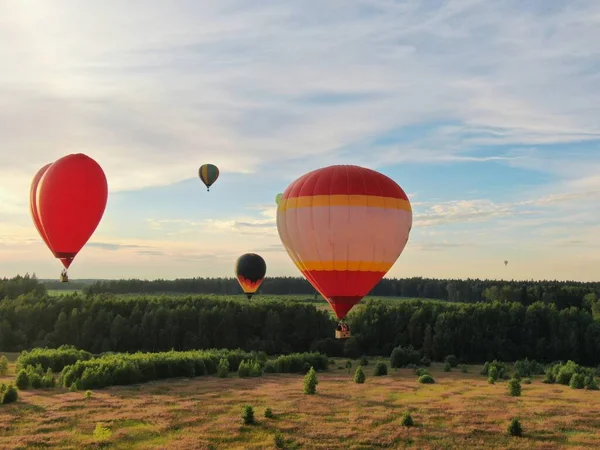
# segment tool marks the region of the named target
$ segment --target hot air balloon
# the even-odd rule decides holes
[[[216,165],[210,164],[203,164],[199,169],[199,176],[202,182],[206,185],[208,192],[211,186],[215,183],[219,176],[219,170]]]
[[[505,266],[509,263],[508,262],[506,259],[504,262]]]
[[[300,271],[330,305],[340,322],[336,331],[336,338],[349,337],[350,333],[343,320],[351,308],[361,300],[382,278],[391,268],[405,247],[412,225],[412,211],[410,201],[401,187],[390,178],[376,171],[353,165],[334,165],[311,171],[291,183],[284,192],[277,211],[277,227],[280,238],[289,255]]]
[[[251,299],[254,293],[256,292],[263,281],[266,273],[266,264],[264,260],[260,255],[253,253],[247,253],[242,255],[236,260],[235,273],[239,283],[248,299]]]
[[[61,275],[61,281],[69,281],[66,272],[76,256],[95,231],[104,213],[107,201],[108,192],[107,181],[103,171],[96,161],[84,154],[71,154],[61,158],[56,161],[41,168],[33,178],[30,190],[30,209],[34,223],[43,240],[56,258],[60,259],[65,269]]]
[[[282,195],[282,193],[278,193],[275,198],[276,204],[279,205]]]

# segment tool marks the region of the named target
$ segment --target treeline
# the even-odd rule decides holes
[[[86,297],[76,294],[52,298],[30,294],[17,299],[0,301],[0,351],[18,351],[35,347],[58,347],[66,343],[92,353],[111,352],[159,352],[173,349],[179,351],[213,348],[240,348],[246,351],[263,351],[270,354],[316,351],[332,356],[358,357],[362,354],[388,356],[395,347],[411,347],[419,351],[421,357],[440,360],[451,354],[468,363],[481,363],[487,360],[513,361],[527,357],[543,362],[571,359],[585,365],[598,365],[600,361],[600,321],[595,321],[588,310],[573,307],[560,310],[556,305],[537,302],[528,306],[517,303],[486,303],[466,304],[415,300],[390,303],[367,299],[363,307],[354,309],[348,317],[353,337],[347,340],[332,339],[335,321],[327,311],[319,311],[314,306],[286,300],[263,300],[259,301],[210,299],[202,296],[172,297],[120,297],[104,294]]]
[[[484,302],[518,302],[525,306],[538,302],[553,303],[560,309],[574,306],[591,310],[593,304],[600,296],[600,283],[594,283],[550,281],[508,281],[469,279],[465,280],[451,279],[434,279],[417,277],[402,279],[382,279],[369,294],[373,296],[386,296],[435,299],[457,302],[471,303]],[[84,288],[85,294],[112,293],[116,294],[133,293],[192,293],[205,294],[210,293],[228,295],[241,293],[238,282],[233,278],[193,278],[170,280],[110,280],[98,281]],[[276,295],[297,294],[316,295],[316,290],[302,277],[268,277],[260,288],[259,293]]]
[[[34,274],[30,276],[27,272],[24,276],[18,275],[12,278],[4,278],[0,279],[0,299],[5,298],[17,298],[18,296],[30,293],[39,296],[45,295],[47,292],[47,288],[41,283],[39,281]]]
[[[17,363],[19,369],[15,379],[16,385],[21,389],[53,387],[56,382],[52,374],[53,369],[64,364],[66,355],[73,359],[73,363],[63,366],[60,372],[59,384],[72,390],[100,388],[117,385],[128,385],[162,379],[181,377],[194,377],[215,374],[225,378],[229,372],[238,372],[240,376],[249,376],[249,366],[255,370],[255,376],[261,376],[263,372],[276,373],[305,373],[311,366],[317,370],[327,370],[329,362],[326,356],[316,353],[308,353],[285,355],[269,360],[265,352],[247,352],[240,350],[213,349],[201,351],[118,354],[108,354],[93,358],[72,347],[61,347],[58,351],[49,349],[36,349],[30,354],[22,354]],[[37,358],[30,358],[33,353]]]

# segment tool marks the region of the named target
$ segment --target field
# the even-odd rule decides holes
[[[600,448],[600,419],[597,414],[600,392],[571,389],[567,386],[543,384],[538,376],[531,384],[524,384],[522,397],[509,397],[505,380],[490,385],[477,366],[468,366],[468,374],[456,369],[445,373],[439,364],[428,369],[437,381],[432,385],[419,384],[412,369],[391,370],[388,376],[372,377],[374,359],[365,368],[366,384],[355,384],[351,379],[358,362],[354,361],[352,370],[340,368],[346,360],[338,359],[328,372],[320,372],[316,396],[302,394],[302,375],[271,374],[258,378],[239,378],[233,373],[226,380],[213,376],[190,379],[178,379],[97,390],[87,400],[82,391],[72,392],[62,388],[21,391],[18,402],[0,406],[0,440],[2,449],[49,448],[81,449],[99,447],[93,431],[99,422],[110,430],[109,448],[130,449],[226,449],[274,448],[274,435],[282,433],[286,448],[366,449],[377,448],[462,449],[466,448],[517,449]],[[524,436],[520,438],[508,436],[506,431],[509,420],[515,416],[519,418],[524,428]],[[244,404],[253,405],[257,425],[242,425],[241,410]],[[411,412],[416,426],[408,428],[401,425],[401,417],[407,411]],[[274,418],[268,419],[263,416],[265,407],[273,408]],[[13,362],[17,355],[11,353],[10,358]]]

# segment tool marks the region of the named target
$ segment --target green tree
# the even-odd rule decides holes
[[[317,376],[313,366],[311,366],[310,370],[305,376],[303,382],[303,391],[305,394],[312,395],[316,393],[316,387],[318,383]]]
[[[356,370],[355,373],[354,378],[353,378],[355,383],[361,384],[365,382],[366,377],[362,368],[363,367],[359,365]]]
[[[5,355],[1,355],[3,356],[0,356],[0,376],[4,376],[7,375],[8,371],[8,360]]]

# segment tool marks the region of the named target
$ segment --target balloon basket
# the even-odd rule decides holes
[[[69,281],[68,276],[69,275],[61,275],[60,277],[60,281],[63,282],[67,282]]]
[[[341,331],[343,330],[337,330],[336,328],[335,334],[335,338],[338,339],[346,339],[351,337],[351,334],[349,330]]]

